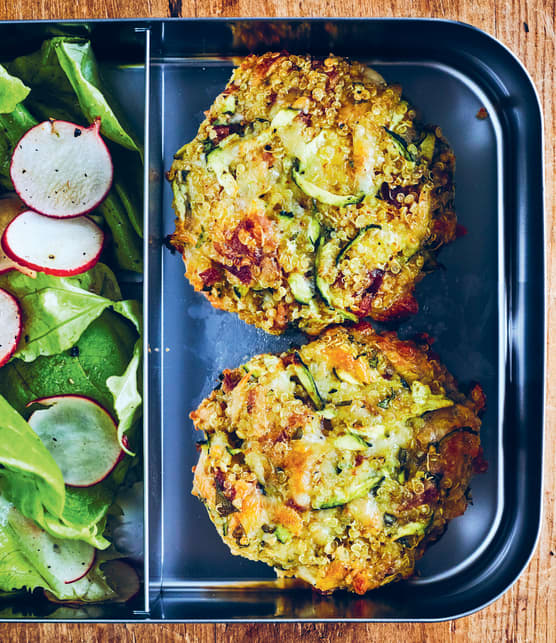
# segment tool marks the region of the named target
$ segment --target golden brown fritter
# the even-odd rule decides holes
[[[434,250],[455,238],[456,218],[453,209],[454,156],[438,128],[422,128],[415,123],[416,112],[402,99],[400,86],[388,86],[376,72],[361,64],[333,56],[322,60],[304,56],[271,53],[245,58],[210,108],[194,140],[178,150],[168,176],[172,183],[177,221],[172,243],[183,255],[188,280],[216,307],[238,313],[241,318],[272,333],[282,333],[291,323],[314,335],[330,324],[370,316],[380,321],[395,318],[417,311],[413,291],[416,283],[434,263]]]
[[[479,434],[484,395],[478,385],[466,396],[459,392],[453,378],[430,352],[429,345],[399,340],[394,333],[377,334],[368,323],[351,328],[333,327],[312,343],[279,355],[258,355],[236,369],[224,371],[221,385],[191,415],[197,429],[206,432],[195,473],[193,493],[203,501],[214,525],[233,553],[274,566],[279,576],[301,578],[325,593],[343,587],[360,594],[389,582],[410,576],[427,545],[441,535],[448,521],[466,511],[471,474],[484,468]]]

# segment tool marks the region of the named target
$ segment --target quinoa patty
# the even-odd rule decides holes
[[[454,156],[438,128],[417,126],[415,110],[401,97],[401,86],[387,85],[377,73],[361,64],[333,56],[321,60],[306,56],[271,53],[245,58],[208,111],[195,139],[178,150],[168,176],[172,184],[177,221],[171,242],[183,255],[188,280],[216,307],[235,312],[245,321],[277,335],[293,324],[313,335],[331,324],[368,316],[385,322],[417,311],[413,291],[416,283],[434,264],[434,250],[455,238],[456,219],[453,207]]]
[[[443,533],[449,520],[465,512],[469,496],[468,485],[473,472],[484,470],[479,433],[484,394],[477,384],[467,396],[459,392],[453,378],[430,352],[429,345],[399,340],[394,333],[377,334],[366,321],[352,328],[333,327],[312,343],[280,355],[262,354],[236,369],[224,371],[221,385],[190,415],[197,429],[206,432],[195,471],[193,493],[203,501],[213,523],[232,553],[275,566],[278,576],[301,578],[325,593],[342,587],[361,594],[380,585],[412,575],[416,559]]]

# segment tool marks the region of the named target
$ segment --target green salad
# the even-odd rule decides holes
[[[0,327],[0,596],[40,588],[53,600],[75,602],[121,601],[129,599],[140,588],[137,574],[125,561],[114,540],[114,528],[122,511],[117,498],[140,479],[141,359],[141,303],[122,297],[118,276],[142,272],[142,151],[103,85],[90,42],[79,38],[57,37],[44,41],[39,51],[0,65],[0,193],[0,232],[2,236],[0,265]],[[50,198],[48,171],[71,173],[66,182],[70,194],[98,189],[92,184],[76,185],[77,167],[87,179],[88,163],[106,183],[95,207],[82,213],[50,214],[40,204]],[[47,142],[39,161],[31,166],[25,151],[37,140]],[[27,185],[41,186],[36,206],[30,207]],[[45,169],[41,181],[28,177],[32,167]],[[22,170],[14,169],[17,150],[23,155]],[[89,162],[88,150],[94,151],[99,159]],[[17,332],[6,331],[10,324],[17,325]],[[52,196],[59,193],[53,178]],[[75,257],[92,255],[80,263]],[[10,351],[2,343],[14,341]]]

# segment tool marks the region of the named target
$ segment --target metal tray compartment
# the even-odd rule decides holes
[[[68,28],[90,36],[111,87],[139,133],[145,133],[144,417],[145,539],[144,594],[127,606],[94,606],[78,609],[28,601],[3,612],[2,619],[186,621],[321,620],[437,620],[461,616],[485,606],[512,585],[533,552],[540,522],[545,347],[542,128],[540,111],[533,84],[517,60],[499,42],[468,26],[444,21],[402,19],[229,21],[202,20],[91,21],[84,23],[1,23],[1,51],[6,58],[34,49],[46,35]],[[259,352],[283,350],[302,337],[290,334],[277,339],[246,325],[233,315],[216,311],[185,282],[183,264],[164,247],[164,237],[174,229],[170,187],[164,179],[175,151],[194,136],[204,112],[230,76],[233,56],[280,49],[317,55],[334,53],[359,59],[377,68],[389,82],[401,82],[405,94],[422,112],[423,120],[439,124],[457,152],[457,216],[469,233],[440,253],[446,269],[428,277],[417,287],[420,314],[397,327],[403,337],[424,330],[436,338],[435,350],[461,383],[480,380],[489,398],[481,435],[490,471],[472,481],[474,505],[452,523],[444,537],[420,560],[417,579],[388,586],[361,597],[342,592],[326,597],[288,582],[277,582],[270,567],[233,557],[220,541],[200,502],[190,495],[196,440],[188,414],[213,387],[219,372]],[[488,120],[474,118],[481,106],[488,110]]]
[[[454,618],[484,606],[509,587],[527,561],[536,541],[540,512],[544,370],[543,239],[541,118],[535,91],[523,68],[501,44],[473,28],[441,20],[253,21],[168,21],[154,25],[151,64],[151,173],[157,185],[151,196],[151,263],[160,282],[152,280],[149,290],[150,307],[161,310],[160,329],[150,328],[151,349],[156,346],[161,368],[161,402],[159,423],[150,417],[151,453],[160,457],[161,478],[151,467],[151,617],[172,620],[332,619],[422,620]],[[359,597],[340,592],[328,598],[277,580],[269,567],[232,556],[220,541],[201,503],[190,495],[196,438],[187,414],[215,387],[217,374],[259,352],[283,350],[300,336],[272,337],[211,306],[184,281],[182,260],[161,247],[164,236],[174,230],[170,186],[159,181],[177,149],[195,135],[204,111],[224,86],[232,70],[232,56],[273,49],[324,55],[331,51],[370,63],[390,82],[401,82],[405,94],[422,112],[423,120],[439,124],[456,151],[457,215],[469,234],[443,250],[440,258],[446,269],[428,277],[417,288],[421,313],[398,327],[402,337],[423,330],[436,337],[435,349],[460,382],[481,381],[488,398],[482,438],[490,471],[472,481],[474,505],[451,525],[440,542],[432,547],[418,565],[419,577]],[[480,107],[488,109],[488,120],[475,118]]]

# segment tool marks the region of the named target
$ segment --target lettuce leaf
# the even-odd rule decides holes
[[[108,308],[112,307],[115,311],[129,318],[129,307],[125,302],[113,301],[112,297],[117,297],[119,293],[117,282],[112,272],[104,264],[98,263],[92,270],[74,277],[56,277],[40,273],[34,279],[13,270],[0,276],[0,287],[11,293],[18,299],[23,311],[23,327],[22,339],[14,357],[28,362],[36,359],[42,355],[55,355],[73,347],[86,328]]]
[[[113,397],[113,406],[119,421],[118,432],[118,438],[121,448],[130,456],[136,455],[123,443],[123,437],[141,416],[142,397],[138,389],[138,382],[142,351],[142,333],[141,312],[139,303],[133,300],[121,301],[121,309],[118,311],[135,324],[139,337],[134,346],[132,357],[124,373],[120,376],[115,375],[108,378],[106,384]]]
[[[46,510],[56,514],[62,514],[65,501],[65,485],[59,468],[48,451],[29,425],[12,407],[2,395],[0,395],[0,463],[4,468],[0,470],[0,479],[14,483],[20,501],[18,504],[25,506],[28,513],[36,514],[42,518]]]
[[[107,101],[104,93],[100,90],[101,82],[96,61],[89,41],[79,42],[61,38],[55,38],[47,42],[47,46],[53,47],[61,67],[64,71],[77,97],[80,107],[87,119],[91,122],[99,115],[102,119],[101,131],[107,138],[129,149],[140,152],[139,146],[124,129]]]
[[[141,153],[141,148],[123,126],[121,120],[108,101],[106,89],[102,84],[96,59],[89,41],[78,38],[55,37],[43,42],[40,50],[31,54],[19,57],[6,65],[10,73],[18,77],[32,89],[31,105],[37,107],[36,111],[41,118],[65,118],[69,115],[73,118],[84,117],[91,124],[97,116],[102,118],[101,133],[114,142],[128,149]],[[47,109],[51,114],[46,114]]]
[[[100,521],[91,521],[87,524],[74,523],[70,522],[71,517],[64,512],[61,516],[57,516],[47,513],[42,521],[34,515],[30,517],[50,534],[55,537],[70,540],[79,540],[87,543],[100,550],[105,550],[110,546],[110,542],[104,536],[106,521],[104,516]]]
[[[31,362],[14,359],[0,371],[0,390],[18,412],[24,414],[26,406],[30,400],[57,395],[82,395],[92,398],[112,413],[115,412],[113,395],[107,385],[107,379],[112,375],[122,375],[128,366],[137,335],[133,327],[124,318],[110,310],[107,310],[87,328],[74,346],[59,354],[51,356],[42,356]]]
[[[25,588],[31,590],[39,587],[51,592],[60,600],[74,600],[98,602],[117,598],[117,594],[110,586],[101,568],[110,555],[99,555],[95,564],[91,570],[84,578],[66,585],[52,570],[42,548],[32,547],[37,528],[32,522],[28,520],[0,493],[0,561],[0,590],[6,592]],[[58,543],[47,534],[43,534],[42,538],[47,542],[51,542],[54,547]]]
[[[113,502],[113,494],[109,484],[98,484],[91,487],[83,488],[67,487],[63,516],[64,521],[73,525],[89,528],[99,522],[104,527],[106,515],[107,511]]]
[[[33,589],[44,586],[45,580],[40,573],[29,561],[20,547],[18,535],[9,525],[8,521],[9,503],[0,497],[0,550],[2,554],[0,558],[0,591],[9,592],[23,588]]]
[[[120,194],[123,189],[119,189],[117,180],[108,195],[96,210],[101,213],[112,233],[114,254],[118,265],[121,269],[137,272],[141,272],[143,267],[141,233],[142,221],[139,214],[141,209],[132,207],[130,197],[126,197],[126,201],[122,201]],[[136,190],[140,193],[141,189]]]
[[[119,421],[118,430],[118,439],[121,447],[128,455],[132,456],[136,455],[123,443],[123,437],[131,428],[140,417],[141,411],[142,398],[138,390],[138,375],[141,358],[142,341],[140,337],[135,345],[132,359],[122,376],[112,376],[107,379],[106,383],[114,398],[114,407]]]
[[[12,113],[16,108],[18,104],[25,100],[30,90],[20,79],[9,74],[5,68],[0,64],[0,114]]]
[[[35,119],[23,105],[19,104],[15,108],[11,113],[0,113],[0,184],[8,190],[14,190],[9,173],[12,154],[15,146],[26,131],[27,131],[38,123]],[[5,81],[0,77],[0,91],[7,91],[5,87]]]

